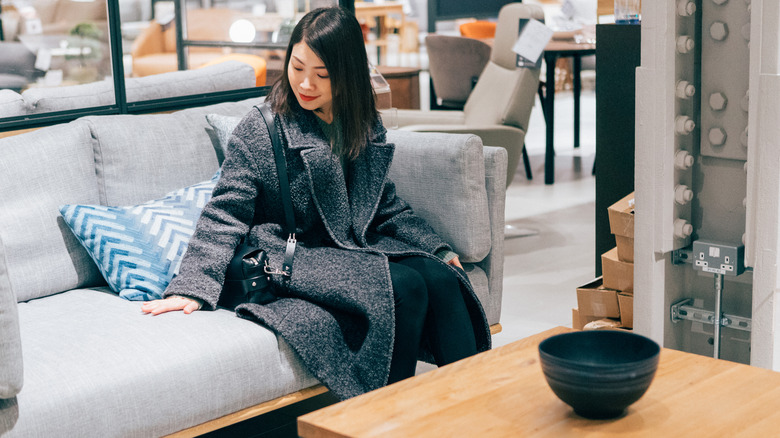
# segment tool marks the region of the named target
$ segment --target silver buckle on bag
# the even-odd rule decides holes
[[[282,270],[270,266],[267,259],[264,268],[264,272],[268,275],[280,275],[286,277],[290,277],[291,275],[293,254],[294,254],[295,248],[297,242],[294,232],[288,236],[286,251]]]

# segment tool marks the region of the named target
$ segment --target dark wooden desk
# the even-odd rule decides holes
[[[545,178],[545,184],[553,184],[555,175],[554,124],[555,67],[557,59],[567,57],[573,57],[573,83],[574,105],[574,148],[580,147],[580,104],[581,82],[581,60],[583,56],[595,55],[596,51],[595,44],[579,44],[574,42],[560,41],[553,40],[548,43],[543,54],[546,66],[546,75],[543,105],[546,129]]]
[[[392,107],[400,109],[420,109],[420,99],[419,78],[420,68],[410,67],[392,67],[380,65],[376,67],[388,83],[391,90],[391,103]]]

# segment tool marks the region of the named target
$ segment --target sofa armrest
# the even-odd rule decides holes
[[[380,111],[384,122],[386,126],[394,125],[400,127],[405,127],[409,125],[425,124],[440,125],[462,125],[465,121],[465,114],[461,111],[430,111],[410,110],[396,109],[394,110],[386,110]]]
[[[485,180],[491,229],[491,250],[487,257],[477,264],[487,273],[489,296],[485,308],[487,318],[490,325],[498,323],[500,319],[500,313],[502,301],[504,254],[504,236],[506,185],[507,153],[505,149],[498,147],[487,147],[483,148],[485,168]]]
[[[21,343],[16,296],[11,288],[10,282],[7,273],[4,252],[0,250],[0,399],[9,399],[15,397],[21,390],[23,382],[23,369]],[[0,241],[0,248],[2,248],[2,241]]]
[[[506,183],[507,187],[511,182],[520,161],[524,143],[525,131],[514,126],[498,125],[446,125],[416,124],[403,127],[402,129],[419,132],[443,132],[469,134],[477,135],[481,138],[483,145],[490,146],[499,146],[505,148],[508,153],[507,176]]]

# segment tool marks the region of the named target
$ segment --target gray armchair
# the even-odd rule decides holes
[[[490,45],[482,41],[476,39],[457,36],[430,34],[425,39],[429,63],[429,70],[432,84],[431,91],[431,109],[435,109],[434,104],[446,108],[462,110],[479,77],[490,59],[492,49]]]
[[[506,149],[508,153],[507,186],[511,183],[524,149],[524,140],[539,81],[539,69],[516,68],[516,55],[511,49],[518,36],[518,20],[522,18],[531,18],[544,21],[543,9],[536,5],[517,3],[504,5],[499,13],[496,35],[490,59],[467,100],[463,111],[437,111],[397,110],[394,121],[401,129],[422,132],[472,133],[479,136],[485,145],[500,146]],[[450,69],[457,69],[458,65],[451,65]]]
[[[38,77],[43,76],[43,72],[35,68],[36,55],[21,43],[17,42],[0,42],[0,89],[9,89],[16,92],[20,92],[28,87],[30,83],[35,81]]]

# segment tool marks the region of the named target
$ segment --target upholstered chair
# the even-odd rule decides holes
[[[0,89],[9,89],[16,92],[20,92],[26,88],[39,77],[43,76],[44,72],[35,68],[36,55],[29,50],[24,44],[17,42],[6,42],[4,41],[0,43]]]
[[[134,42],[131,51],[133,76],[137,77],[170,72],[179,70],[176,49],[176,27],[173,21],[163,25],[153,20]],[[246,17],[242,12],[229,9],[215,8],[213,9],[192,9],[187,11],[187,37],[192,40],[215,41],[230,41],[229,28],[237,20]],[[253,55],[241,55],[237,57],[224,57],[231,54],[229,49],[222,47],[199,47],[193,46],[188,48],[188,67],[192,69],[231,59],[238,60],[247,63],[255,68],[258,86],[266,83],[266,65],[265,60]]]
[[[389,125],[412,131],[437,132],[470,133],[480,136],[485,145],[504,147],[508,152],[507,186],[511,182],[524,150],[524,140],[539,83],[539,69],[517,67],[517,55],[511,50],[518,36],[519,18],[544,20],[543,9],[537,5],[517,3],[504,5],[499,13],[496,34],[490,59],[467,100],[463,111],[441,111],[395,110],[394,115],[386,114],[384,118]],[[448,67],[454,72],[460,68],[456,63]]]
[[[435,96],[437,104],[442,107],[462,110],[479,77],[490,59],[491,53],[491,48],[489,44],[475,39],[453,36],[430,34],[425,39],[429,62],[429,69],[432,85],[431,95]]]
[[[459,29],[461,36],[480,39],[489,38],[494,38],[496,31],[496,22],[477,20],[464,23],[459,26]]]

